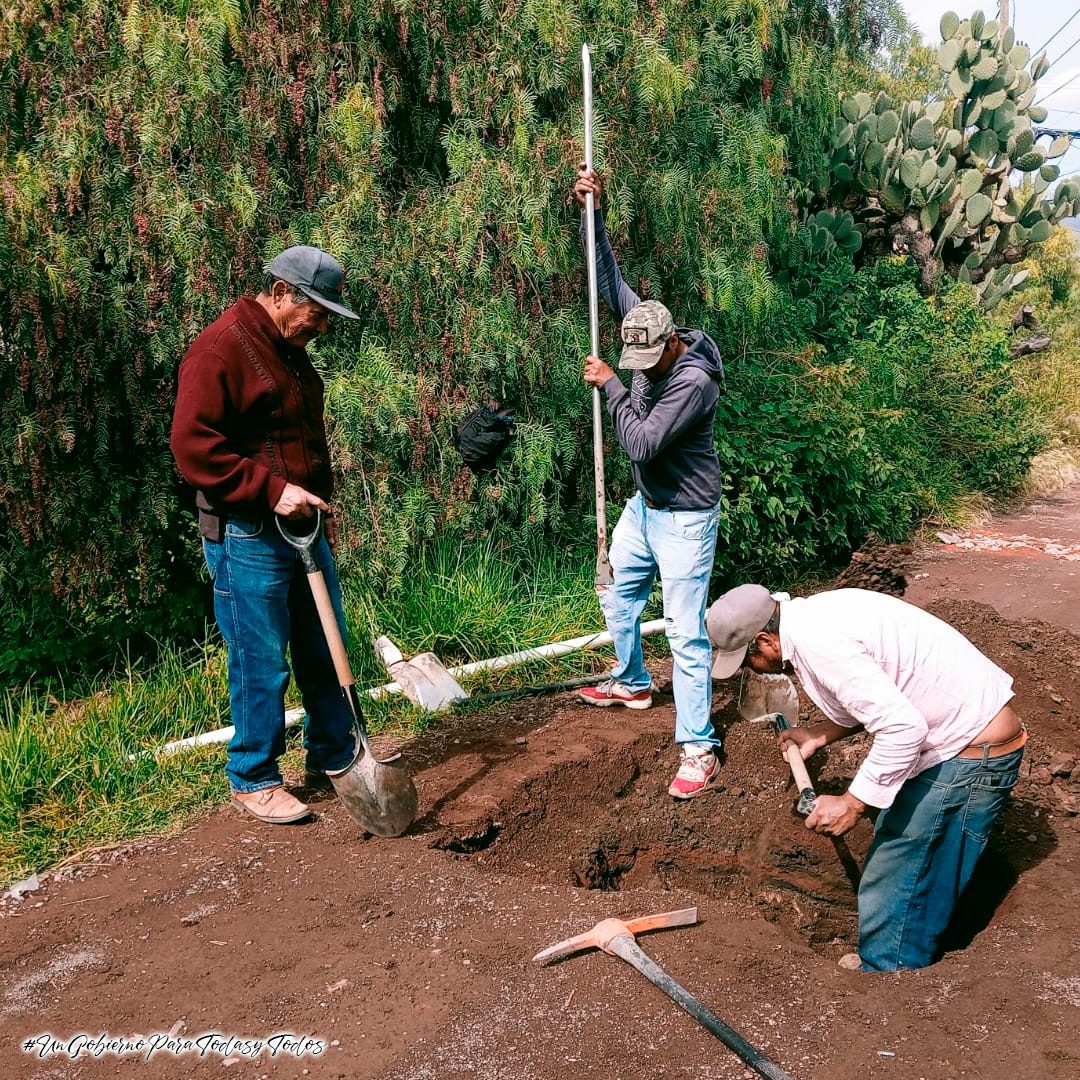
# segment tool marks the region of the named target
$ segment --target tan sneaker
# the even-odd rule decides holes
[[[247,793],[232,791],[232,804],[251,814],[262,821],[274,824],[285,824],[300,821],[311,814],[310,808],[304,803],[287,792],[283,786],[279,785]]]

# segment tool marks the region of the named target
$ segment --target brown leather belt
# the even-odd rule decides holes
[[[1001,757],[1019,750],[1026,744],[1028,736],[1027,730],[1022,726],[1018,734],[1002,742],[992,743],[971,744],[956,755],[958,758],[982,760],[984,758],[991,759]]]

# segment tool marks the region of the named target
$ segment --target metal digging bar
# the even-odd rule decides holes
[[[597,556],[594,584],[598,592],[612,584],[613,576],[608,553],[601,403],[599,388],[592,387],[592,416],[597,540]],[[587,193],[584,213],[586,228],[586,245],[591,355],[599,356],[598,296],[596,242],[593,194]],[[588,45],[583,43],[582,54],[584,97],[584,156],[586,169],[593,170],[592,78],[591,59]]]
[[[752,1069],[768,1080],[793,1080],[780,1067],[763,1055],[660,968],[636,944],[633,935],[650,930],[697,923],[697,908],[690,908],[626,921],[614,919],[603,920],[587,932],[546,948],[534,956],[534,961],[545,963],[591,948],[598,948],[627,962],[664,992],[690,1015],[717,1037]]]

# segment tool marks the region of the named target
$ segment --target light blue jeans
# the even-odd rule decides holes
[[[989,760],[952,758],[905,781],[892,806],[879,813],[859,887],[859,954],[866,972],[925,967],[939,959],[941,941],[957,903],[987,843],[992,824],[1005,805],[1017,780],[1023,749]]]
[[[658,573],[661,581],[666,632],[673,659],[673,688],[676,710],[676,743],[699,742],[720,746],[711,721],[711,647],[705,624],[709,581],[716,547],[718,510],[672,511],[649,509],[640,493],[629,500],[613,532],[610,553],[614,582],[600,594],[600,602],[619,662],[612,676],[633,692],[650,688],[653,683],[643,661],[639,621]]]
[[[203,551],[213,581],[215,617],[228,648],[228,669],[231,717],[236,732],[228,746],[227,774],[234,791],[251,792],[282,783],[278,760],[285,750],[284,698],[290,676],[285,650],[290,649],[293,670],[306,712],[304,742],[309,770],[324,771],[345,768],[351,762],[354,746],[352,717],[342,693],[311,592],[297,552],[282,539],[272,522],[229,519],[222,543],[203,540]],[[323,574],[343,638],[345,625],[340,589],[328,543],[321,537],[312,553]]]

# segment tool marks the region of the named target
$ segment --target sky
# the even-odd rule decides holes
[[[1043,44],[1049,41],[1046,50],[1051,66],[1040,81],[1036,101],[1046,98],[1043,103],[1049,111],[1045,124],[1041,126],[1080,131],[1080,0],[1059,0],[1055,4],[1044,0],[1013,0],[1011,21],[1018,40],[1029,45],[1034,55]],[[914,25],[918,27],[929,44],[938,45],[941,41],[939,25],[942,14],[950,9],[965,19],[980,7],[976,2],[951,4],[943,0],[901,0],[901,5]],[[1080,173],[1080,139],[1076,139],[1068,152],[1057,162],[1064,177]],[[997,0],[981,3],[981,8],[989,19],[998,17]],[[1044,137],[1039,144],[1045,147],[1049,142]]]

